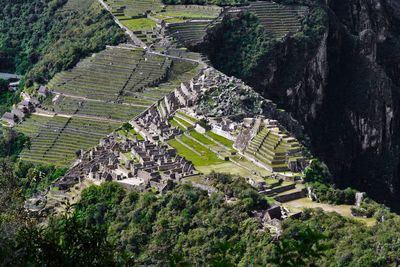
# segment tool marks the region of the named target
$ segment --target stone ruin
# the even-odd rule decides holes
[[[145,140],[133,140],[125,138],[117,134],[111,134],[106,138],[102,139],[96,147],[89,151],[81,154],[79,161],[56,185],[62,190],[66,190],[78,182],[82,179],[88,179],[99,182],[112,181],[122,181],[125,179],[134,179],[139,189],[143,189],[151,187],[162,189],[167,185],[169,180],[174,181],[178,181],[187,176],[197,174],[192,163],[177,155],[175,149],[171,148],[166,145],[161,145]]]
[[[256,164],[274,172],[282,172],[287,171],[298,172],[302,172],[308,164],[306,159],[303,157],[302,147],[299,142],[280,126],[278,122],[270,119],[266,119],[262,115],[255,118],[247,118],[243,120],[242,128],[236,139],[234,146],[241,154]]]

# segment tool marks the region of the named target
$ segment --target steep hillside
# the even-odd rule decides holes
[[[255,57],[246,50],[250,46],[242,45],[235,45],[232,52],[241,55],[248,53],[254,60],[246,71],[237,74],[266,97],[272,99],[291,112],[304,126],[312,141],[312,151],[327,163],[339,186],[353,186],[361,190],[366,190],[375,197],[398,208],[398,190],[400,190],[399,158],[400,140],[398,131],[400,125],[399,96],[400,81],[398,77],[400,57],[399,40],[399,5],[396,1],[374,0],[365,1],[347,0],[330,1],[329,6],[313,4],[308,1],[295,1],[307,4],[310,9],[310,13],[303,22],[302,30],[298,33],[289,35],[282,39],[268,39],[274,44]],[[221,35],[217,27],[216,32],[211,33],[209,45],[216,40],[210,54],[212,60],[223,57],[224,50],[219,48],[232,41],[232,35],[226,32]],[[242,63],[237,57],[231,57],[238,64]],[[231,32],[241,32],[238,27]]]
[[[73,66],[83,57],[92,52],[96,52],[104,49],[106,44],[113,45],[125,40],[123,33],[112,20],[110,14],[103,10],[95,0],[81,1],[75,0],[41,1],[37,0],[31,1],[13,1],[1,0],[0,4],[2,8],[0,12],[0,54],[0,70],[14,71],[20,74],[27,75],[29,84],[34,81],[42,83],[49,80],[55,73]]]

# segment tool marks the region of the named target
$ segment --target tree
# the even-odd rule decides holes
[[[308,227],[303,228],[299,227],[295,227],[295,231],[292,231],[291,236],[285,236],[277,243],[273,252],[273,257],[267,261],[280,267],[317,266],[316,261],[324,256],[324,252],[329,248],[319,242],[326,237],[317,231]]]
[[[128,131],[132,130],[133,128],[131,124],[126,122],[127,123],[124,123],[121,127],[123,130]]]
[[[0,79],[0,93],[8,90],[8,82],[6,80]]]

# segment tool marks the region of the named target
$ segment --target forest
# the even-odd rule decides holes
[[[0,29],[0,71],[14,72],[26,76],[26,85],[31,86],[33,82],[42,83],[47,81],[59,71],[73,67],[80,59],[93,52],[97,52],[105,48],[105,44],[117,44],[126,39],[122,31],[113,22],[109,13],[102,9],[96,1],[88,0],[82,5],[76,4],[72,8],[64,9],[67,0],[48,0],[44,1],[38,0],[28,0],[16,1],[1,0]]]
[[[51,218],[47,227],[27,223],[23,217],[18,218],[25,226],[14,226],[15,231],[12,235],[5,220],[0,221],[2,233],[0,240],[0,245],[6,245],[8,249],[1,252],[2,265],[9,266],[48,266],[101,266],[206,266],[339,266],[389,266],[398,264],[400,249],[398,245],[400,218],[386,210],[382,209],[380,220],[373,226],[367,227],[362,223],[343,217],[336,213],[327,213],[320,210],[306,210],[299,219],[284,220],[281,239],[275,240],[262,226],[258,218],[253,215],[255,211],[266,207],[268,203],[241,178],[215,174],[210,177],[213,184],[218,188],[220,192],[209,195],[205,192],[190,185],[180,185],[164,195],[157,195],[151,192],[129,192],[116,183],[106,183],[100,186],[91,186],[83,192],[81,201],[77,204],[74,210],[67,209],[64,215]],[[238,199],[230,204],[224,200],[225,193]],[[13,219],[18,217],[15,213]]]

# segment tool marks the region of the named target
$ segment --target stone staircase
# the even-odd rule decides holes
[[[306,189],[303,184],[291,182],[284,182],[282,183],[277,181],[277,183],[269,184],[265,187],[265,190],[261,191],[260,192],[260,193],[273,198],[277,201],[283,203],[294,200],[299,199],[306,197],[307,194]]]
[[[250,141],[245,150],[244,154],[266,167],[268,169],[275,172],[283,172],[289,170],[288,163],[291,157],[301,156],[299,154],[301,149],[299,144],[296,139],[283,132],[277,126],[269,126],[267,125],[262,128],[254,138]]]

